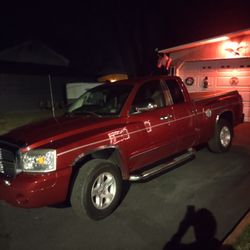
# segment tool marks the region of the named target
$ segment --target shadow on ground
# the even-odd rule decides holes
[[[187,206],[186,213],[183,219],[180,223],[177,231],[168,242],[164,246],[163,250],[222,250],[231,250],[235,249],[230,245],[226,246],[225,245],[221,246],[221,243],[215,236],[217,228],[217,223],[212,213],[206,208],[202,208],[196,211],[194,206]],[[195,241],[189,244],[185,244],[181,243],[182,239],[190,227],[194,229]]]

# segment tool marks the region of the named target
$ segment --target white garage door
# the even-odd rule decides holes
[[[250,121],[250,58],[239,58],[235,59],[221,59],[217,60],[195,61],[189,61],[184,63],[177,73],[182,78],[184,82],[189,76],[189,84],[192,83],[191,78],[193,78],[194,82],[191,86],[186,85],[190,92],[202,91],[221,90],[238,90],[241,95],[243,99],[244,110],[245,116],[245,121]],[[204,87],[204,81],[208,82],[207,88]]]

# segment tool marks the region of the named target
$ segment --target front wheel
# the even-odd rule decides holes
[[[71,204],[73,209],[79,216],[83,217],[87,214],[91,218],[95,220],[99,220],[106,217],[113,212],[118,205],[120,200],[122,185],[122,180],[120,171],[118,167],[114,166],[111,162],[99,159],[95,159],[88,162],[80,169],[75,181],[72,191],[71,196]]]
[[[215,132],[213,137],[209,140],[208,145],[209,149],[213,152],[220,153],[228,151],[230,148],[232,143],[233,133],[233,129],[232,125],[229,121],[224,119],[220,119],[217,123],[215,128]]]

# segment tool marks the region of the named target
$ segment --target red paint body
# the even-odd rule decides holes
[[[39,148],[56,149],[57,155],[57,170],[49,173],[21,173],[9,180],[4,174],[0,175],[0,198],[15,206],[28,207],[37,207],[49,205],[65,201],[70,190],[70,184],[72,180],[72,174],[76,162],[89,155],[95,156],[94,152],[101,152],[106,149],[117,151],[116,162],[120,168],[124,179],[128,179],[132,172],[166,157],[202,143],[206,143],[213,135],[217,117],[226,112],[232,114],[233,125],[239,124],[242,120],[242,100],[237,91],[226,93],[198,93],[189,95],[181,79],[177,77],[156,77],[122,81],[114,84],[133,84],[133,88],[128,97],[118,117],[107,118],[98,118],[93,116],[81,115],[70,117],[63,117],[56,119],[51,119],[38,123],[25,126],[14,130],[5,135],[0,137],[0,141],[6,141],[17,144],[21,141],[26,144],[18,149],[23,152]],[[170,105],[145,112],[134,114],[129,113],[131,105],[138,90],[148,80],[157,80],[162,81],[175,80],[181,89],[185,99],[183,103]],[[163,88],[164,98],[168,98]],[[7,179],[9,183],[5,184]],[[165,119],[168,115],[169,119]]]

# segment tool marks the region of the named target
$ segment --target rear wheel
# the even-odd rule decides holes
[[[220,119],[217,123],[215,128],[215,132],[213,137],[209,140],[208,145],[209,149],[213,152],[219,153],[228,151],[230,148],[232,143],[233,133],[233,128],[231,122],[225,119]]]
[[[77,177],[74,184],[71,195],[71,204],[73,209],[79,216],[84,217],[87,215],[94,220],[98,220],[106,217],[113,212],[119,203],[121,194],[122,183],[121,174],[119,168],[115,166],[110,162],[103,160],[96,159],[88,162],[80,169]]]

